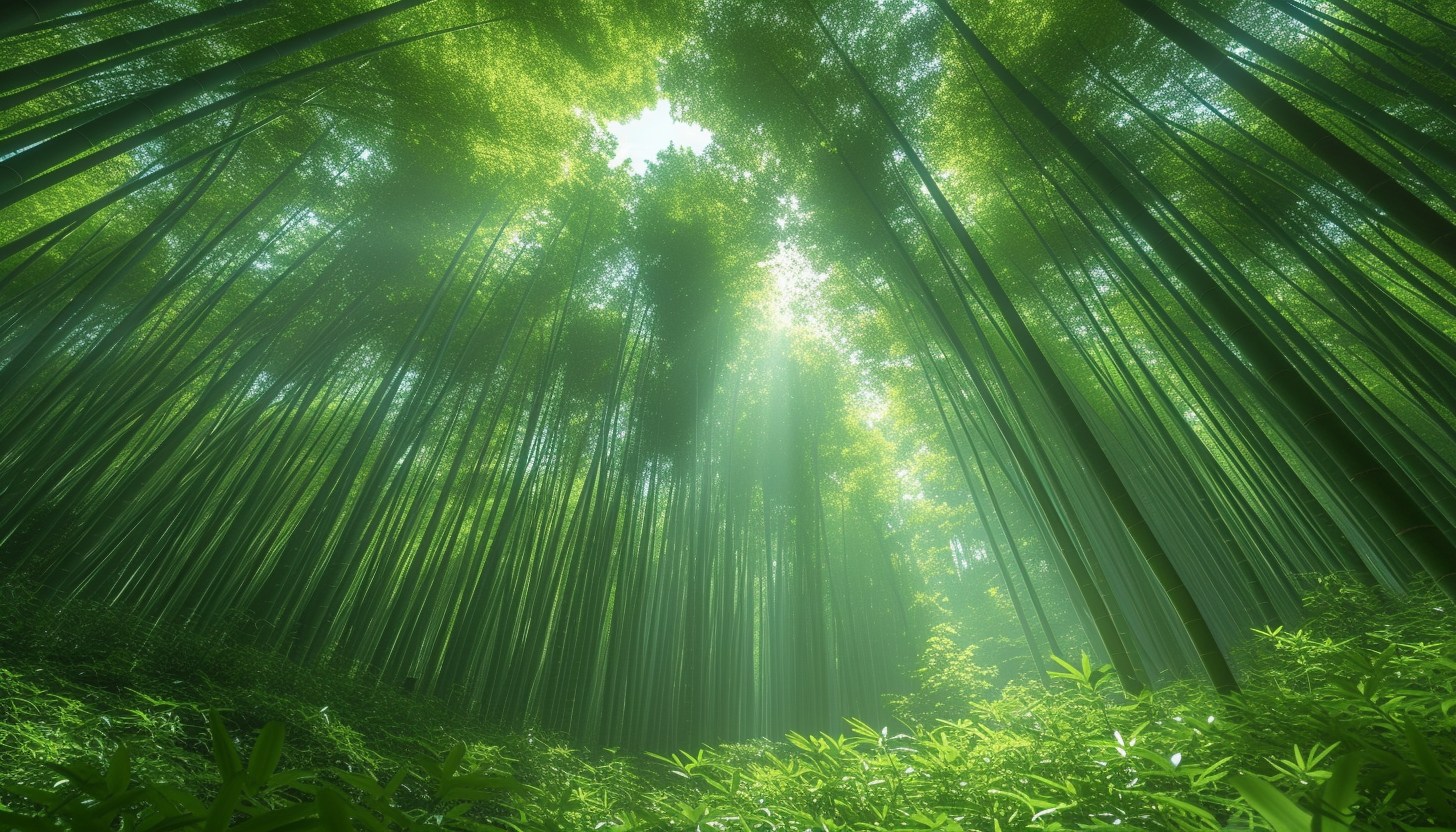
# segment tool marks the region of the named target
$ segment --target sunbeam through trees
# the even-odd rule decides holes
[[[1428,0],[30,0],[0,8],[0,679],[0,830],[648,830],[1440,830],[1456,822],[1456,246],[1456,6]]]

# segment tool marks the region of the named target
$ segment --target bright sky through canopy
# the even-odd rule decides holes
[[[671,145],[690,149],[695,153],[702,153],[712,141],[712,134],[697,124],[677,121],[672,117],[670,102],[663,97],[652,107],[643,109],[635,119],[627,122],[608,122],[606,130],[617,140],[617,152],[611,166],[616,167],[631,158],[634,174],[645,174],[647,163],[655,159],[660,152]]]

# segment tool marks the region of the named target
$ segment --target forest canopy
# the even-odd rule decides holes
[[[1363,593],[1456,593],[1456,14],[1429,0],[499,0],[31,0],[0,11],[0,571],[52,599],[124,610],[162,629],[219,632],[273,656],[418,693],[494,725],[555,730],[589,746],[660,750],[881,722],[949,696],[1106,664],[1126,695],[1192,682],[1231,696],[1258,674],[1234,660],[1255,632],[1301,625],[1301,597],[1337,572]],[[609,125],[630,122],[659,101],[713,139],[624,165]]]

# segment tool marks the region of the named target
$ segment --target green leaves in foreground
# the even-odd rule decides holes
[[[1263,778],[1244,774],[1230,776],[1227,781],[1236,788],[1243,799],[1275,832],[1349,832],[1353,829],[1377,828],[1360,818],[1354,808],[1361,798],[1363,788],[1377,788],[1389,779],[1377,771],[1362,777],[1367,757],[1359,751],[1342,757],[1327,771],[1311,772],[1320,780],[1307,809]],[[1426,794],[1428,810],[1445,822],[1450,815],[1449,792],[1442,794],[1441,787],[1449,784],[1449,777],[1431,760],[1432,767],[1421,766],[1432,779],[1419,786],[1410,775],[1395,778],[1395,789],[1385,795],[1383,808],[1409,800],[1418,792]],[[1401,821],[1398,827],[1407,832],[1442,832],[1447,826],[1415,826]]]
[[[0,829],[21,832],[101,832],[118,828],[132,832],[219,832],[226,829],[248,832],[348,832],[362,828],[371,832],[417,832],[424,829],[481,832],[499,828],[467,819],[479,802],[490,802],[502,793],[527,790],[513,778],[461,770],[467,747],[459,743],[440,761],[422,757],[418,763],[431,798],[427,806],[403,809],[394,800],[411,771],[403,766],[383,785],[367,774],[333,770],[328,778],[311,771],[277,770],[285,748],[283,723],[273,721],[263,728],[245,762],[216,710],[208,716],[214,763],[221,783],[210,805],[184,790],[164,783],[134,783],[129,746],[122,744],[115,750],[104,770],[84,761],[47,765],[62,778],[49,788],[10,783],[0,786],[0,792],[36,807],[33,812],[0,811]],[[355,798],[329,780],[335,778],[358,793]]]
[[[1079,667],[1068,662],[1055,655],[1051,656],[1052,660],[1062,667],[1066,672],[1050,671],[1047,675],[1055,679],[1069,680],[1086,692],[1095,694],[1108,682],[1112,680],[1112,667],[1109,663],[1093,669],[1089,655],[1083,653]]]
[[[213,701],[237,707],[229,719],[258,731],[252,747],[237,744],[216,712],[174,733],[142,730],[111,716],[151,703],[181,709],[177,702],[126,698],[104,710],[77,703],[73,715],[40,688],[0,675],[0,772],[19,781],[0,790],[0,831],[229,832],[572,832],[601,829],[623,832],[801,832],[807,830],[986,832],[1098,830],[1174,832],[1431,832],[1456,829],[1456,674],[1456,632],[1429,591],[1396,602],[1375,602],[1361,590],[1356,598],[1313,597],[1303,630],[1259,630],[1240,666],[1245,693],[1221,698],[1199,684],[1176,684],[1129,698],[1090,660],[1069,661],[1044,685],[1022,680],[994,694],[972,683],[987,676],[969,651],[931,640],[920,678],[934,693],[901,703],[905,726],[849,721],[843,736],[794,732],[778,743],[759,741],[645,756],[571,748],[539,731],[512,735],[431,732],[443,722],[406,722],[396,699],[371,718],[356,698],[352,708],[330,709],[337,732],[285,737],[281,724],[246,716],[247,690],[212,687]],[[20,737],[60,735],[64,718],[86,726],[51,756],[88,760],[42,767],[13,752]],[[422,758],[413,749],[425,737],[453,737]],[[179,766],[158,769],[172,741],[188,754],[170,753]],[[309,772],[287,770],[296,760],[313,760]]]

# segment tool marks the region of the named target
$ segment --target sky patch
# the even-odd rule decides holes
[[[673,119],[669,99],[663,98],[651,107],[644,108],[634,119],[626,122],[608,122],[606,129],[617,141],[617,152],[611,164],[615,168],[629,160],[634,174],[645,175],[648,163],[654,161],[661,152],[671,146],[690,149],[695,153],[702,153],[712,142],[712,134],[697,124]]]

